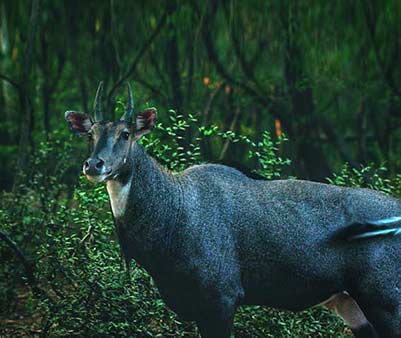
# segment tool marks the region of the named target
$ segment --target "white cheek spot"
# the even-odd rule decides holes
[[[112,211],[115,218],[118,218],[124,215],[127,205],[129,193],[131,186],[131,178],[125,185],[124,185],[117,181],[112,180],[107,182],[107,188],[111,204]]]

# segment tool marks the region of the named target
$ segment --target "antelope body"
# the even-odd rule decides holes
[[[393,236],[401,231],[401,201],[374,190],[344,188],[301,180],[283,180],[271,181],[255,180],[230,167],[210,164],[195,166],[177,174],[171,174],[150,157],[136,141],[150,130],[156,121],[156,110],[152,108],[138,114],[132,124],[133,104],[130,89],[127,111],[121,121],[103,122],[100,113],[100,85],[95,103],[95,122],[87,114],[68,111],[65,116],[74,131],[81,135],[92,134],[93,153],[84,166],[84,172],[91,181],[106,182],[121,248],[127,261],[134,259],[151,274],[166,304],[184,320],[195,320],[203,337],[230,337],[236,307],[246,304],[255,304],[296,311],[322,304],[337,311],[358,337],[401,337],[401,239]]]

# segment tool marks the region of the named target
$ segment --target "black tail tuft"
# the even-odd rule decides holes
[[[364,223],[355,222],[344,228],[339,230],[333,237],[337,240],[342,240],[351,241],[367,239],[374,237],[385,236],[395,236],[401,234],[401,217],[392,217],[388,218],[374,221],[368,221]]]

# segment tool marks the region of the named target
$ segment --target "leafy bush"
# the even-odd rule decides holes
[[[127,269],[120,253],[108,204],[108,197],[104,186],[94,186],[81,177],[76,186],[71,187],[65,175],[71,168],[73,153],[70,139],[64,139],[60,136],[52,143],[43,143],[33,159],[29,182],[15,193],[2,193],[0,219],[3,228],[35,265],[35,279],[43,294],[30,295],[22,305],[29,316],[35,314],[35,326],[44,335],[122,335],[145,336],[197,336],[197,331],[193,323],[184,323],[164,305],[149,275],[133,261]],[[247,145],[250,158],[256,158],[260,165],[256,172],[267,178],[279,177],[283,166],[288,165],[289,161],[278,157],[278,149],[283,139],[273,142],[266,131],[261,142],[256,143],[246,136],[220,130],[215,126],[196,128],[196,119],[192,116],[187,120],[171,111],[169,125],[158,124],[156,132],[143,139],[143,145],[162,163],[175,172],[194,164],[203,162],[201,147],[204,138],[214,138]],[[329,336],[344,335],[345,329],[341,321],[331,313],[321,309],[313,309],[296,314],[260,307],[241,307],[235,318],[235,332],[237,336]],[[8,319],[18,306],[19,292],[28,283],[23,269],[14,269],[21,264],[4,243],[0,241],[0,254],[4,257],[0,272],[0,287],[1,313]],[[330,181],[335,184],[356,186],[362,183],[361,178],[372,169],[354,171],[345,166],[343,170]],[[389,192],[399,192],[400,176],[394,182],[380,177],[382,170],[376,171],[370,183],[374,188]],[[180,145],[180,138],[191,128],[196,134],[194,141],[185,148]],[[4,328],[2,334],[11,333]]]
[[[384,165],[377,167],[372,164],[359,168],[351,168],[349,164],[344,164],[342,168],[338,174],[334,174],[333,177],[328,179],[329,183],[341,186],[356,187],[364,187],[385,192],[395,196],[401,197],[401,174],[397,174],[393,179],[386,177],[387,169]]]

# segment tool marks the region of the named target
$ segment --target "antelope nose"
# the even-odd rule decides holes
[[[89,175],[99,175],[101,174],[104,167],[104,161],[100,159],[96,158],[89,158],[84,164],[83,168],[84,174]]]

